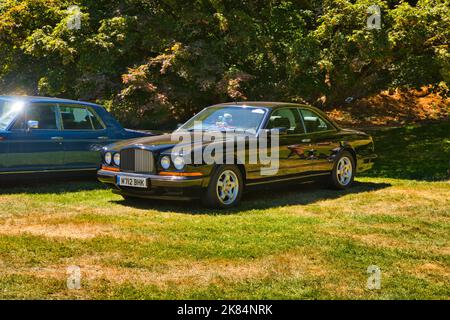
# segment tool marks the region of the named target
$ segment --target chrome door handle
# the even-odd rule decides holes
[[[307,143],[311,142],[311,139],[304,139],[303,138],[302,143]]]
[[[106,136],[102,136],[97,138],[100,140],[107,140],[110,138]]]
[[[62,137],[51,137],[51,140],[56,141],[60,141],[65,139]]]

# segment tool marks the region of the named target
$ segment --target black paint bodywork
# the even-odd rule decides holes
[[[318,109],[310,106],[286,103],[260,102],[247,102],[243,103],[231,103],[214,106],[231,106],[242,107],[243,105],[264,108],[270,111],[260,128],[265,129],[271,113],[280,108],[305,108],[313,111],[331,124],[333,130],[317,133],[291,134],[281,135],[279,145],[280,166],[276,175],[268,176],[261,174],[261,164],[237,164],[243,175],[246,187],[281,182],[295,181],[305,179],[309,180],[330,175],[337,155],[344,150],[348,151],[355,157],[357,173],[371,169],[375,158],[373,139],[368,134],[358,131],[341,128]],[[105,150],[113,153],[128,148],[138,148],[152,151],[155,157],[156,173],[145,175],[149,180],[151,185],[147,190],[139,190],[132,188],[122,188],[116,185],[116,178],[120,173],[101,169],[98,173],[99,180],[111,186],[115,192],[124,195],[148,198],[173,199],[182,200],[201,197],[204,190],[209,185],[209,180],[217,165],[187,165],[183,172],[201,172],[203,176],[199,177],[160,176],[159,172],[164,171],[159,164],[162,156],[170,154],[175,144],[171,140],[171,135],[160,136],[123,141],[107,146]],[[246,153],[257,152],[250,148],[248,142]],[[167,171],[178,172],[175,168],[170,167]],[[200,147],[205,148],[209,143],[203,143]],[[216,141],[211,143],[225,143],[225,141]],[[256,139],[258,136],[250,137],[246,139]],[[136,176],[143,176],[141,173]]]

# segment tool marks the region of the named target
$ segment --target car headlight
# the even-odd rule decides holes
[[[116,166],[120,166],[120,159],[121,161],[120,153],[116,153],[113,158],[114,163]]]
[[[180,156],[176,156],[173,160],[174,165],[177,170],[182,170],[185,166],[185,162],[184,157]]]
[[[110,165],[112,161],[112,156],[111,152],[107,152],[104,157],[105,161],[108,165]]]
[[[171,161],[169,156],[164,156],[163,158],[162,156],[161,162],[160,160],[162,168],[165,170],[169,169],[170,165],[171,165]]]

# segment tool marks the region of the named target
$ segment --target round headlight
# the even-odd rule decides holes
[[[107,152],[104,157],[105,161],[108,165],[110,165],[112,161],[112,154],[109,152]]]
[[[120,166],[120,162],[121,156],[120,158],[120,153],[116,153],[113,158],[114,163],[116,166]]]
[[[173,159],[173,161],[174,165],[177,170],[182,170],[185,166],[185,161],[183,157],[179,156],[178,156]]]
[[[165,156],[161,159],[161,165],[164,170],[170,169],[169,168],[171,163],[170,158],[171,157]]]

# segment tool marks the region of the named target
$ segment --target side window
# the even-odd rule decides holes
[[[21,130],[26,129],[26,114],[25,110],[22,110],[22,111],[17,117],[12,127],[12,130]]]
[[[99,119],[87,108],[83,106],[60,106],[61,116],[64,130],[100,130],[104,128]]]
[[[26,125],[28,121],[38,121],[38,128],[32,130],[57,130],[56,111],[56,105],[52,105],[30,104],[22,113],[16,120],[12,130],[26,129]]]
[[[272,113],[267,126],[267,129],[279,128],[282,127],[287,129],[288,134],[300,134],[305,133],[300,117],[296,109],[290,108],[286,108],[284,109],[280,109],[276,110]]]
[[[105,129],[105,127],[97,115],[93,113],[88,109],[88,113],[91,119],[94,129],[95,130],[101,130]]]
[[[16,122],[17,118],[20,118],[23,112],[23,107],[22,103],[15,101],[5,101],[0,98],[0,130],[3,130],[9,127],[10,124]]]
[[[321,132],[323,131],[332,130],[333,128],[330,124],[314,112],[307,109],[300,109],[300,112],[303,118],[303,119],[307,133]]]

